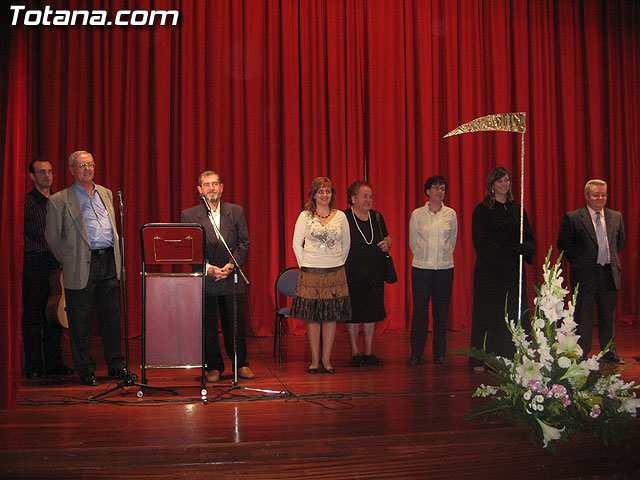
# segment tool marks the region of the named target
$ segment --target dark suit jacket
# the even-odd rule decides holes
[[[91,263],[91,248],[90,241],[77,195],[73,186],[71,186],[49,197],[48,201],[45,231],[45,237],[50,248],[57,260],[63,265],[63,279],[65,288],[77,290],[85,288],[88,282]],[[120,279],[121,256],[119,246],[119,238],[116,226],[116,216],[113,204],[112,192],[101,185],[96,185],[96,189],[104,203],[110,219],[114,234],[114,250],[117,275]]]
[[[588,210],[586,206],[574,211],[566,213],[563,218],[557,242],[558,249],[564,252],[564,257],[570,262],[570,279],[572,287],[579,283],[582,288],[593,288],[595,284],[595,276],[598,247],[596,233]],[[616,288],[620,288],[621,267],[618,254],[623,248],[625,240],[623,220],[620,212],[605,208],[603,209],[609,246],[612,275]]]
[[[250,240],[247,225],[242,206],[220,201],[220,229],[222,235],[239,265],[243,266],[247,257]],[[205,251],[205,258],[209,264],[222,267],[228,263],[232,263],[223,243],[219,241],[203,204],[181,211],[181,223],[196,223],[203,226],[206,234]],[[210,295],[228,295],[233,294],[233,274],[225,279],[216,282],[211,276],[206,276],[206,292]],[[244,291],[244,285],[241,278],[239,278],[240,291]]]

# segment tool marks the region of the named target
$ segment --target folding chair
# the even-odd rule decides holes
[[[279,346],[279,363],[282,363],[282,323],[284,318],[291,318],[291,306],[279,307],[279,298],[280,294],[287,296],[285,297],[293,298],[299,274],[299,267],[290,267],[282,271],[278,276],[275,283],[274,294],[276,311],[275,316],[274,348],[273,352],[274,358],[276,355],[276,347]]]

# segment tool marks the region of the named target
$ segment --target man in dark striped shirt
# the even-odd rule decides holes
[[[63,330],[60,324],[49,321],[46,316],[46,308],[50,293],[49,276],[58,265],[47,244],[44,236],[47,200],[52,192],[53,173],[51,163],[42,158],[38,158],[29,164],[29,176],[33,180],[35,188],[25,195],[24,218],[24,251],[22,293],[23,306],[22,325],[22,332],[25,355],[25,372],[28,379],[37,379],[44,373],[51,375],[70,375],[74,372],[63,363],[60,345],[61,335]]]

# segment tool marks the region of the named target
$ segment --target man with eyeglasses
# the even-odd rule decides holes
[[[44,235],[47,204],[47,200],[52,193],[53,172],[51,163],[43,158],[37,158],[28,165],[29,176],[34,183],[34,189],[25,195],[24,214],[24,245],[22,291],[23,312],[22,317],[22,333],[25,358],[25,372],[28,379],[36,379],[44,375],[71,375],[74,371],[63,363],[60,344],[63,328],[59,323],[47,320],[46,309],[51,290],[49,280],[51,274],[58,265],[48,246]]]
[[[112,192],[106,188],[94,183],[95,161],[88,151],[76,151],[69,156],[69,168],[75,180],[71,186],[51,196],[48,202],[45,233],[46,239],[56,259],[62,264],[72,355],[75,369],[80,378],[80,383],[87,386],[95,386],[99,384],[94,374],[97,363],[91,358],[91,319],[94,308],[102,340],[105,360],[110,378],[123,379],[129,374],[124,367],[121,344],[120,287],[119,281],[121,261]]]
[[[579,285],[574,317],[578,327],[583,358],[587,356],[591,349],[593,321],[593,308],[595,303],[598,317],[599,344],[602,350],[611,340],[611,346],[602,359],[611,363],[623,363],[617,352],[614,341],[615,335],[615,311],[621,276],[621,267],[618,254],[623,248],[625,240],[624,226],[622,216],[620,212],[605,208],[607,197],[607,184],[603,180],[593,179],[587,182],[584,189],[586,206],[574,211],[566,213],[563,218],[557,242],[557,246],[564,254],[570,265],[570,281],[572,289]]]

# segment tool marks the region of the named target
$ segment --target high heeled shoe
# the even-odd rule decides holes
[[[333,367],[329,368],[327,368],[323,366],[323,373],[332,374],[336,373],[335,372],[335,369]]]

